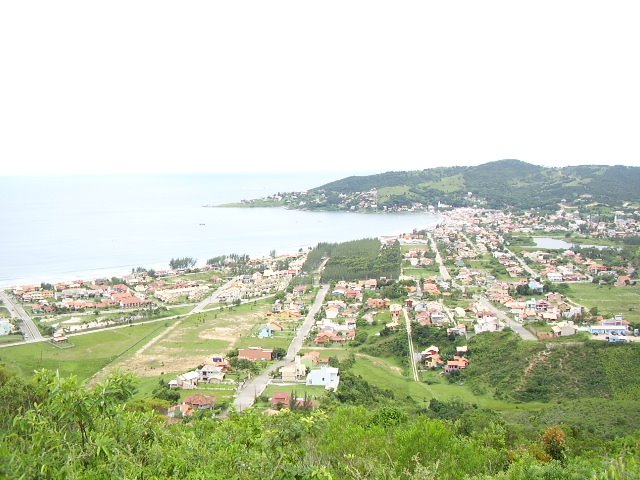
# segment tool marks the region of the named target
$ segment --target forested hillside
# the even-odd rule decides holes
[[[404,172],[389,172],[375,175],[350,177],[315,188],[310,193],[324,195],[335,202],[340,202],[340,195],[377,190],[377,205],[391,207],[415,202],[434,205],[440,202],[458,206],[481,202],[492,208],[514,207],[519,208],[551,208],[562,200],[575,201],[581,198],[589,202],[600,202],[613,205],[626,201],[640,201],[640,168],[621,166],[583,166],[556,168],[541,167],[516,160],[503,160],[472,167],[446,167]]]

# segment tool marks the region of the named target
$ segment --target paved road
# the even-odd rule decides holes
[[[515,260],[519,262],[523,269],[527,271],[533,279],[538,279],[540,278],[540,274],[536,272],[527,265],[525,261],[513,252],[507,248],[505,246],[504,250],[508,253],[512,255]]]
[[[239,277],[234,277],[222,286],[217,289],[213,294],[207,297],[197,304],[190,313],[199,313],[203,311],[207,305],[217,302],[220,295],[223,292],[227,289],[232,285],[238,281]]]
[[[19,326],[27,342],[41,341],[44,339],[41,334],[36,325],[23,308],[23,307],[4,291],[0,291],[0,298],[13,317],[21,320],[21,324]]]
[[[412,339],[411,324],[406,308],[403,308],[403,312],[405,320],[408,339],[409,353],[411,370],[414,381],[419,382],[419,378],[416,363],[416,358]]]
[[[435,261],[439,264],[440,272],[441,277],[445,280],[451,280],[451,277],[443,261],[434,239],[431,233],[429,233],[428,236],[431,246],[431,247],[435,254]]]
[[[241,411],[252,406],[257,398],[265,390],[271,379],[270,374],[285,365],[287,363],[283,360],[270,365],[268,369],[245,383],[239,390],[237,395],[234,401],[234,405],[237,411]],[[303,324],[298,330],[289,347],[286,357],[286,361],[292,361],[300,349],[315,320],[315,315],[320,309],[329,290],[329,285],[323,285],[316,295],[316,298],[307,315]]]
[[[304,340],[309,333],[315,321],[315,316],[322,306],[329,289],[329,285],[323,285],[318,292],[314,302],[310,308],[303,324],[298,330],[288,349],[286,357],[286,361],[293,361],[300,350],[304,342]]]
[[[497,318],[502,321],[512,329],[524,340],[531,340],[536,341],[539,339],[521,324],[510,318],[503,312],[495,308],[490,302],[486,296],[482,295],[479,295],[475,297],[482,308],[494,312]]]

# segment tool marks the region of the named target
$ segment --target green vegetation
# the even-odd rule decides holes
[[[75,346],[61,349],[45,342],[14,346],[0,350],[0,362],[5,364],[10,371],[14,371],[24,377],[29,377],[35,370],[45,368],[59,371],[62,376],[75,375],[81,380],[87,379],[112,362],[133,353],[135,349],[167,328],[163,322],[137,325],[88,334],[69,337]]]
[[[427,205],[435,205],[438,201],[455,206],[480,203],[479,199],[491,208],[513,207],[523,209],[535,208],[552,209],[564,199],[570,202],[581,202],[581,195],[590,194],[589,202],[599,202],[611,205],[618,205],[625,201],[640,201],[640,168],[619,166],[583,166],[556,168],[546,168],[515,160],[504,160],[471,167],[443,167],[417,171],[391,172],[375,175],[345,178],[313,189],[310,194],[325,194],[323,208],[337,207],[344,200],[338,195],[377,189],[382,193],[378,205],[390,207],[418,202]],[[472,192],[473,196],[469,200],[467,192]],[[309,203],[305,208],[314,208]]]
[[[599,315],[611,316],[617,314],[621,314],[629,321],[633,323],[640,323],[640,286],[623,287],[603,286],[601,287],[596,284],[590,283],[581,283],[579,284],[571,284],[567,295],[574,301],[589,309],[597,307]]]
[[[199,412],[184,423],[167,426],[165,417],[159,413],[168,403],[162,399],[130,401],[135,390],[130,376],[114,375],[89,391],[74,378],[63,378],[51,372],[39,371],[32,381],[21,380],[0,369],[0,462],[0,476],[8,478],[77,479],[138,478],[325,479],[447,480],[536,479],[639,478],[640,465],[635,456],[640,438],[637,431],[621,426],[616,427],[625,437],[593,443],[596,434],[575,429],[565,423],[546,426],[547,419],[537,416],[534,421],[545,429],[529,430],[529,423],[509,424],[492,412],[460,401],[433,401],[413,412],[397,407],[393,402],[361,405],[371,396],[389,398],[387,392],[373,387],[364,379],[347,375],[346,398],[333,397],[325,411],[284,411],[274,416],[266,416],[255,410],[217,420],[207,411]]]
[[[196,259],[189,257],[181,257],[177,258],[172,258],[169,262],[169,266],[173,269],[185,269],[194,267],[196,263]]]
[[[636,398],[640,390],[640,344],[613,344],[597,341],[577,341],[553,342],[546,345],[540,342],[524,342],[512,330],[499,333],[478,335],[469,341],[471,365],[461,373],[461,378],[473,389],[492,392],[498,398],[525,402],[593,398],[608,398],[616,400],[628,400]]]
[[[398,278],[402,257],[399,244],[391,246],[383,246],[378,239],[363,239],[341,243],[321,243],[313,250],[309,254],[303,268],[307,272],[315,270],[325,258],[329,258],[322,275],[322,282],[328,282],[342,280],[356,280],[385,277],[390,278]]]

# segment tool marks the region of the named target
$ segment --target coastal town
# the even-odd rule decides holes
[[[561,341],[570,337],[622,344],[640,340],[640,292],[635,265],[619,253],[640,238],[640,212],[631,208],[616,210],[610,220],[561,205],[555,213],[547,215],[526,212],[518,214],[480,208],[438,209],[444,220],[431,230],[418,230],[379,238],[381,248],[398,248],[402,255],[397,278],[384,277],[325,281],[322,269],[332,258],[323,258],[321,264],[309,265],[310,250],[258,259],[238,255],[213,259],[205,265],[154,271],[139,267],[124,276],[15,286],[1,293],[0,346],[6,359],[25,345],[44,344],[61,360],[67,352],[82,349],[81,340],[100,335],[105,339],[126,328],[160,325],[153,335],[145,337],[118,357],[104,363],[86,379],[92,381],[116,369],[129,371],[158,386],[152,391],[159,398],[172,400],[165,413],[176,422],[204,411],[224,412],[232,404],[239,411],[255,405],[275,415],[280,409],[312,409],[341,392],[342,368],[355,358],[367,364],[361,373],[366,376],[374,369],[394,371],[411,382],[440,382],[439,377],[453,382],[474,363],[472,338],[511,330],[528,343]],[[388,364],[386,357],[395,355],[397,364]]]

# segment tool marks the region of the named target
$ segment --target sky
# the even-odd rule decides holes
[[[640,166],[640,121],[639,2],[547,1],[330,1],[108,1],[46,1],[0,2],[0,175],[89,173],[256,172],[347,171],[369,173],[453,165],[475,165],[508,157],[542,165],[619,164]]]

